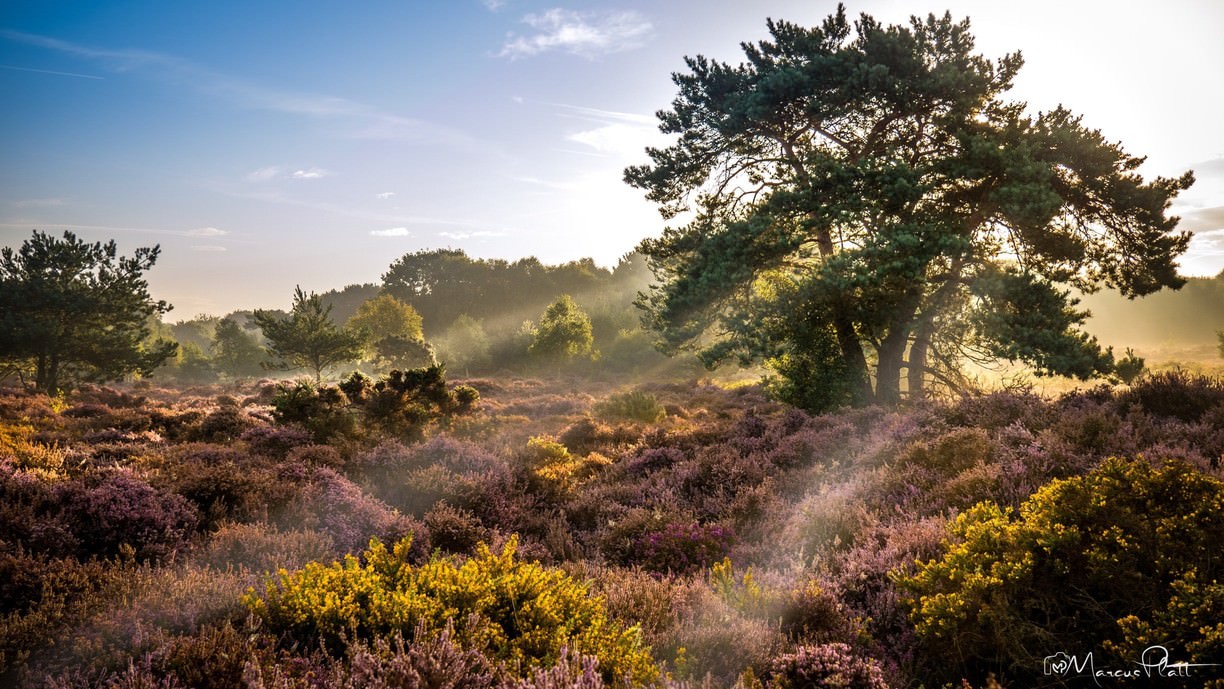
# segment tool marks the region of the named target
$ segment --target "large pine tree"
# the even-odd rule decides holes
[[[1114,287],[1130,297],[1180,285],[1175,260],[1189,240],[1165,213],[1173,197],[1193,182],[1191,174],[1146,182],[1134,171],[1142,163],[1063,108],[1026,116],[1026,105],[1002,100],[1023,62],[1018,52],[993,62],[975,54],[968,21],[954,22],[950,15],[911,20],[909,26],[884,26],[866,14],[851,26],[842,7],[817,28],[769,21],[772,40],[742,46],[747,60],[739,65],[687,57],[688,71],[673,75],[679,92],[670,110],[659,113],[662,131],[679,135],[673,146],[647,150],[652,163],[627,169],[626,182],[644,190],[668,218],[683,215],[687,222],[639,245],[658,281],[638,302],[667,349],[697,348],[710,366],[731,358],[767,362],[779,376],[779,390],[793,401],[815,409],[847,403],[895,403],[904,392],[919,396],[931,380],[953,382],[965,354],[1027,362],[1039,373],[1087,377],[1108,371],[1113,357],[1079,329],[1084,319],[1069,291]]]

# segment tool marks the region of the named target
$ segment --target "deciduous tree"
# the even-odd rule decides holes
[[[138,248],[131,257],[118,256],[115,242],[88,244],[67,231],[59,238],[37,231],[16,250],[6,246],[0,254],[0,360],[22,375],[32,375],[35,389],[53,395],[74,382],[117,380],[132,374],[147,375],[177,352],[176,343],[161,339],[146,344],[151,316],[164,314],[172,308],[165,302],[152,299],[144,275],[156,262],[160,247]]]
[[[227,317],[220,320],[216,325],[215,333],[211,345],[211,352],[214,365],[219,372],[236,378],[257,375],[263,370],[261,364],[264,357],[264,351],[255,336],[247,332],[233,317]]]
[[[570,360],[583,356],[588,357],[592,356],[593,339],[591,322],[587,314],[578,307],[569,295],[563,295],[547,308],[536,329],[535,336],[528,350],[532,355],[555,360]]]
[[[1069,287],[1087,291],[1109,286],[1131,297],[1182,284],[1174,262],[1189,240],[1165,214],[1173,197],[1193,182],[1191,174],[1147,182],[1135,172],[1141,162],[1062,107],[1032,115],[1023,104],[1002,100],[1023,62],[1017,52],[993,62],[975,53],[968,22],[933,16],[887,27],[865,14],[852,26],[841,7],[814,29],[770,20],[771,40],[743,45],[746,61],[738,66],[698,57],[686,59],[687,71],[673,75],[679,92],[670,110],[659,113],[662,131],[679,136],[672,146],[647,150],[651,163],[626,169],[626,182],[644,190],[668,218],[685,213],[687,222],[639,245],[659,282],[638,301],[666,350],[697,349],[709,366],[731,359],[767,362],[781,378],[781,391],[808,407],[897,402],[905,380],[910,395],[921,395],[928,380],[955,381],[957,363],[967,354],[1027,362],[1039,373],[1090,376],[1109,371],[1113,357],[1079,329],[1087,314],[1075,308]]]
[[[367,356],[383,369],[401,369],[426,367],[435,364],[433,349],[423,339],[422,318],[413,307],[390,294],[385,293],[361,303],[356,313],[346,324],[347,329],[363,333],[369,350]]]

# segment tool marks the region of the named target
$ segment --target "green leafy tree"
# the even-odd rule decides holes
[[[466,371],[473,368],[482,368],[491,362],[491,346],[489,338],[481,323],[466,314],[461,314],[447,330],[441,342],[442,357],[452,369]]]
[[[267,310],[256,310],[253,315],[254,322],[259,326],[268,342],[267,352],[278,360],[272,366],[287,368],[308,368],[314,371],[316,382],[321,382],[323,370],[331,366],[360,359],[362,352],[362,338],[357,334],[341,329],[330,318],[331,306],[325,304],[320,296],[313,293],[307,294],[299,287],[295,288],[293,305],[288,317]]]
[[[547,308],[536,329],[534,337],[529,347],[529,352],[534,356],[552,360],[571,360],[581,357],[591,357],[593,353],[593,339],[591,322],[587,314],[578,307],[569,295],[562,295]]]
[[[841,7],[814,29],[770,20],[772,40],[743,45],[747,61],[737,66],[697,56],[673,77],[679,91],[670,111],[660,112],[661,130],[680,136],[672,146],[647,150],[652,163],[628,168],[625,177],[671,218],[685,212],[689,221],[639,245],[658,281],[639,301],[645,323],[660,333],[663,350],[697,349],[708,367],[730,360],[767,363],[781,379],[780,389],[808,407],[897,402],[903,390],[920,397],[928,380],[954,381],[965,354],[1027,362],[1041,374],[1090,376],[1110,371],[1112,355],[1079,330],[1087,314],[1076,309],[1068,287],[1087,292],[1104,286],[1134,297],[1181,284],[1174,262],[1189,240],[1164,213],[1177,193],[1192,184],[1192,174],[1146,182],[1133,171],[1142,163],[1061,107],[1033,116],[1024,115],[1025,104],[1001,100],[1023,62],[1017,53],[993,62],[975,54],[968,22],[932,16],[889,27],[864,14],[852,27]]]
[[[346,324],[347,329],[364,333],[369,351],[366,355],[382,369],[426,367],[435,363],[433,349],[424,341],[421,315],[411,306],[390,294],[385,293],[361,303],[356,313]]]
[[[0,361],[23,376],[32,375],[35,389],[53,395],[74,382],[117,380],[132,374],[148,375],[178,351],[176,343],[162,339],[147,343],[152,318],[171,309],[167,302],[152,300],[143,274],[155,264],[160,247],[138,248],[131,257],[118,256],[115,242],[88,244],[66,230],[60,240],[37,230],[18,250],[7,246],[0,254]]]
[[[226,317],[217,322],[210,349],[214,366],[218,372],[237,378],[258,375],[263,370],[262,363],[265,353],[255,336],[247,331],[232,317]]]

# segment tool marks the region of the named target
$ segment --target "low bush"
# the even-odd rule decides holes
[[[1224,577],[1224,562],[1218,556],[1219,543],[1224,543],[1224,483],[1181,462],[1168,462],[1156,468],[1142,460],[1110,459],[1086,475],[1051,482],[1022,504],[1018,515],[987,501],[958,516],[952,527],[953,542],[941,558],[928,561],[911,574],[898,574],[898,584],[908,593],[912,619],[933,667],[954,668],[964,674],[944,674],[949,679],[1004,671],[1023,681],[1035,680],[1050,649],[1075,649],[1091,643],[1106,649],[1134,649],[1147,640],[1159,640],[1175,657],[1192,662],[1214,662],[1202,653],[1219,647],[1218,610],[1204,601],[1222,601],[1216,581]],[[1112,655],[1108,660],[1122,663],[1134,659]],[[1170,609],[1185,615],[1173,623]]]
[[[138,559],[162,559],[170,557],[186,544],[200,522],[199,510],[181,495],[160,491],[128,472],[114,472],[95,480],[72,482],[58,486],[56,491],[66,519],[79,542],[82,555],[113,556],[120,552],[121,547],[131,548]]]
[[[243,599],[251,611],[291,639],[310,645],[321,640],[337,649],[343,637],[369,639],[394,634],[435,633],[446,628],[449,621],[459,625],[458,643],[522,673],[557,663],[564,649],[597,657],[604,681],[641,683],[657,678],[657,670],[636,629],[622,629],[610,621],[601,601],[590,597],[585,586],[561,572],[515,559],[516,539],[512,539],[498,555],[483,547],[464,563],[438,557],[416,568],[409,563],[410,538],[387,548],[375,539],[360,559],[351,555],[330,565],[310,564],[295,573],[284,572],[259,594],[251,590]]]
[[[770,664],[769,687],[779,689],[888,689],[878,664],[870,659],[864,658],[854,653],[850,646],[843,643],[831,643],[812,646],[800,646],[792,652],[776,656]]]
[[[666,415],[666,411],[654,395],[640,390],[614,394],[595,405],[592,411],[598,416],[605,419],[619,419],[649,423],[655,423],[662,420]]]

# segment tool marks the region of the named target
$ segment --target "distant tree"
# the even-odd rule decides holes
[[[338,290],[329,290],[320,294],[325,304],[332,306],[332,317],[338,323],[345,323],[356,314],[361,304],[379,295],[383,290],[382,285],[371,283],[364,284],[350,284]]]
[[[569,295],[563,295],[548,307],[536,328],[535,336],[528,350],[534,356],[554,360],[570,360],[580,357],[591,357],[593,353],[593,338],[591,321],[585,312],[577,306]]]
[[[1220,330],[1222,331],[1217,331],[1217,337],[1219,342],[1218,346],[1218,350],[1221,357],[1224,357],[1224,330]]]
[[[356,313],[345,326],[352,331],[362,333],[368,347],[367,357],[383,370],[427,367],[435,363],[434,350],[424,341],[421,316],[413,307],[390,294],[385,293],[361,303]]]
[[[178,322],[169,326],[173,339],[183,345],[191,343],[206,351],[211,346],[217,325],[220,319],[216,316],[205,314],[200,314],[188,320]]]
[[[607,291],[613,284],[613,274],[587,258],[558,265],[545,265],[532,256],[512,263],[496,259],[473,259],[458,249],[440,249],[406,254],[392,264],[383,276],[384,287],[387,292],[412,305],[422,315],[428,336],[436,336],[432,329],[449,321],[458,312],[489,324],[495,321],[512,322],[532,315],[545,308],[559,293],[582,294]]]
[[[866,14],[852,24],[841,7],[816,28],[769,21],[770,40],[743,46],[747,60],[736,66],[699,57],[686,59],[688,71],[672,76],[679,90],[671,110],[659,113],[662,131],[680,136],[669,147],[647,150],[652,163],[627,169],[624,178],[658,204],[665,218],[688,212],[689,221],[639,245],[658,281],[638,302],[666,351],[696,349],[710,367],[729,360],[767,363],[805,407],[897,402],[905,388],[917,398],[931,380],[953,380],[965,354],[1027,362],[1039,373],[1088,377],[1110,372],[1113,357],[1079,329],[1088,314],[1076,308],[1069,287],[1087,292],[1107,286],[1132,297],[1182,285],[1174,262],[1190,239],[1166,213],[1172,199],[1193,182],[1192,174],[1146,182],[1134,171],[1142,163],[1061,107],[1029,117],[1024,104],[1002,100],[1023,62],[1018,52],[993,62],[975,53],[968,23],[934,16],[888,27]]]
[[[446,331],[440,343],[441,357],[451,369],[467,371],[473,368],[481,368],[490,364],[490,352],[491,346],[488,335],[480,322],[465,314],[461,314]]]
[[[313,293],[307,294],[299,287],[295,288],[293,306],[287,318],[270,311],[256,310],[253,315],[254,322],[259,326],[268,342],[267,352],[276,359],[270,366],[282,368],[308,368],[314,371],[316,382],[321,382],[324,369],[340,363],[359,360],[362,354],[362,338],[337,326],[330,317],[331,305],[325,305],[321,297]]]
[[[118,257],[115,242],[88,244],[66,230],[60,240],[37,230],[18,250],[6,246],[0,254],[0,360],[23,376],[32,374],[35,389],[53,395],[75,382],[117,380],[131,374],[147,375],[177,352],[176,343],[162,339],[146,344],[152,318],[170,311],[170,304],[151,299],[143,274],[155,264],[160,247],[138,248],[131,257]]]
[[[254,335],[247,332],[233,317],[226,317],[217,322],[213,339],[210,347],[214,366],[218,372],[236,378],[258,375],[264,369],[261,365],[265,352]]]
[[[200,346],[191,341],[179,343],[179,350],[172,366],[167,371],[172,377],[182,382],[199,383],[215,380],[217,372],[213,361]]]

